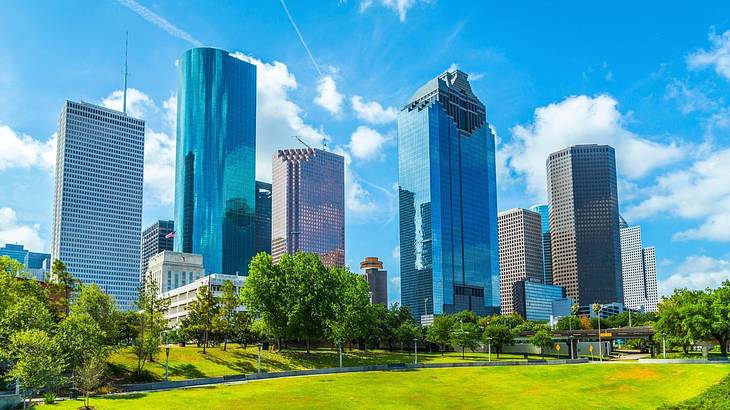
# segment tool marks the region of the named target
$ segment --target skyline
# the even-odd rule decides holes
[[[379,256],[389,273],[391,302],[398,299],[397,222],[397,158],[394,117],[414,90],[455,63],[466,72],[487,109],[487,120],[498,134],[498,210],[528,206],[546,200],[544,166],[548,153],[579,143],[608,143],[616,148],[620,211],[631,225],[641,225],[645,241],[656,246],[660,295],[677,285],[717,286],[722,278],[730,278],[730,256],[725,248],[730,237],[730,193],[726,179],[730,147],[722,142],[730,126],[730,110],[722,96],[728,89],[727,53],[730,49],[730,21],[717,20],[710,7],[692,11],[681,34],[671,30],[687,17],[668,10],[652,10],[667,27],[640,20],[640,9],[621,18],[608,12],[595,29],[585,14],[566,30],[586,30],[589,39],[572,39],[548,49],[547,43],[567,33],[565,28],[546,33],[541,21],[526,19],[530,24],[520,29],[508,6],[498,10],[465,4],[462,19],[424,33],[422,29],[450,7],[447,2],[415,3],[399,12],[373,2],[329,4],[316,11],[292,2],[288,9],[311,53],[304,48],[280,2],[241,6],[240,14],[252,17],[250,27],[232,27],[232,22],[213,26],[224,13],[235,14],[232,6],[184,13],[167,3],[122,2],[85,5],[89,15],[73,15],[81,6],[65,7],[51,4],[28,12],[34,5],[4,4],[0,35],[0,115],[0,177],[11,182],[0,196],[0,245],[15,237],[31,251],[49,251],[53,195],[54,144],[49,144],[63,101],[81,99],[120,109],[125,29],[130,31],[129,113],[149,123],[146,140],[144,228],[157,219],[172,219],[174,144],[173,96],[176,85],[176,59],[196,43],[228,49],[256,65],[260,73],[257,178],[270,182],[272,149],[301,147],[290,135],[299,134],[315,145],[326,139],[330,149],[346,157],[347,231],[346,264],[355,270],[365,256]],[[411,61],[422,51],[412,43],[417,40],[438,42],[433,55],[424,56],[425,65]],[[349,50],[327,44],[332,31],[356,45]],[[536,14],[546,21],[566,10],[547,11],[535,3]],[[494,13],[493,27],[480,27],[479,14]],[[317,20],[317,12],[338,14],[339,23]],[[91,36],[97,20],[105,21],[105,30],[96,39]],[[600,34],[612,16],[620,24]],[[22,37],[20,27],[37,32],[37,37]],[[67,24],[81,28],[77,34],[63,31]],[[674,272],[682,272],[688,280],[669,279]],[[350,32],[335,29],[341,23],[355,28]],[[58,63],[39,64],[37,57]],[[34,47],[35,42],[57,46]],[[50,43],[49,37],[68,39]],[[255,38],[256,45],[240,38]]]

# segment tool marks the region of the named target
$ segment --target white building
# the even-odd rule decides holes
[[[151,275],[152,279],[157,283],[160,294],[191,283],[206,275],[201,255],[187,253],[168,251],[162,251],[150,257],[144,280]]]
[[[622,271],[624,298],[624,304],[626,308],[648,311],[656,311],[658,300],[657,289],[655,247],[642,248],[641,230],[639,226],[620,228]]]
[[[499,266],[500,270],[500,298],[502,314],[511,314],[515,309],[513,298],[513,287],[516,282],[530,279],[542,283],[544,276],[542,246],[541,215],[535,212],[520,208],[517,208],[498,213]]]
[[[242,276],[221,274],[210,274],[185,285],[162,293],[162,299],[170,300],[169,307],[165,317],[168,321],[169,327],[174,328],[189,314],[190,305],[196,300],[199,289],[203,286],[207,286],[212,292],[214,297],[220,297],[222,294],[222,287],[225,281],[231,281],[235,288],[235,294],[238,295],[240,289],[245,283],[246,277]],[[245,307],[241,306],[237,310],[244,311]]]

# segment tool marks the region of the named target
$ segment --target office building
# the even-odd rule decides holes
[[[495,138],[486,119],[486,108],[473,92],[466,73],[453,68],[429,81],[416,92],[398,115],[398,142],[401,297],[403,305],[409,307],[417,321],[422,316],[457,312],[467,309],[483,315],[499,311],[499,266],[496,197]]]
[[[175,211],[176,236],[174,242],[174,251],[200,254],[208,272],[247,275],[249,262],[255,252],[255,219],[256,69],[254,65],[233,57],[226,51],[210,48],[195,48],[185,52],[179,60],[179,69],[176,152]]]
[[[144,230],[142,234],[142,245],[140,267],[140,281],[144,282],[144,276],[147,270],[149,259],[154,255],[166,250],[173,251],[174,223],[172,220],[159,220]]]
[[[658,302],[655,252],[654,247],[643,248],[641,237],[641,228],[638,226],[630,227],[620,229],[623,290],[624,294],[624,304],[627,309],[650,311],[656,311]]]
[[[33,252],[26,250],[23,245],[17,244],[8,244],[0,248],[0,256],[7,256],[24,265],[26,273],[40,281],[46,280],[46,274],[50,272],[51,266],[51,255],[47,253]]]
[[[558,320],[563,317],[572,315],[572,307],[574,303],[573,299],[567,298],[561,298],[552,301],[552,314],[554,319]]]
[[[149,260],[148,267],[144,276],[146,281],[149,277],[156,283],[160,294],[191,283],[205,275],[205,269],[203,264],[203,260],[201,255],[182,253],[165,250],[152,256]]]
[[[256,190],[255,229],[255,253],[263,252],[271,254],[272,210],[272,185],[264,182],[256,181]]]
[[[196,299],[199,291],[202,286],[207,286],[214,298],[220,298],[222,295],[222,287],[226,281],[232,282],[234,286],[234,292],[237,296],[241,288],[245,283],[246,277],[237,275],[229,275],[213,273],[197,279],[184,285],[162,293],[161,299],[169,302],[167,311],[163,313],[164,317],[168,322],[169,328],[176,328],[190,313],[193,303]],[[239,306],[236,311],[245,311],[245,306]]]
[[[272,234],[271,251],[273,259],[276,263],[286,253],[292,255],[297,252],[312,252],[318,254],[325,266],[344,266],[345,254],[345,229],[344,160],[342,156],[319,149],[304,148],[279,150],[274,153],[272,161]]]
[[[68,271],[84,284],[95,283],[105,292],[113,296],[120,307],[125,310],[132,309],[136,303],[140,272],[140,248],[142,209],[145,122],[123,113],[91,104],[67,101],[60,116],[57,140],[54,217],[51,252],[53,260],[59,259],[65,262]]]
[[[376,257],[366,257],[365,260],[360,263],[360,267],[364,274],[363,276],[370,286],[370,299],[372,304],[379,303],[388,306],[388,284],[387,271],[383,270],[383,262]]]
[[[543,264],[544,272],[544,278],[543,282],[546,284],[552,284],[552,261],[550,237],[549,206],[546,204],[541,204],[539,205],[533,205],[530,209],[531,211],[539,213],[541,217],[542,243]]]
[[[547,285],[539,281],[529,278],[525,280],[516,281],[513,285],[513,294],[514,312],[518,313],[525,319],[529,321],[549,321],[553,313],[553,302],[560,300],[565,298],[565,291],[561,286]]]
[[[573,146],[550,154],[547,163],[553,284],[565,287],[567,295],[583,307],[596,303],[622,303],[623,297],[616,170],[614,149],[610,146],[593,144]]]
[[[498,213],[499,262],[500,274],[500,292],[501,314],[509,314],[517,310],[513,303],[513,285],[519,281],[531,280],[542,283],[544,274],[543,263],[541,220],[540,214],[521,208],[517,208]]]

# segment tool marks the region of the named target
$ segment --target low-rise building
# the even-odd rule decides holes
[[[527,278],[527,280],[521,280],[514,283],[512,290],[512,296],[514,311],[527,320],[532,321],[549,321],[553,313],[553,301],[561,299],[565,297],[565,289],[559,286],[547,285],[538,280]]]
[[[149,259],[147,271],[145,275],[145,281],[150,275],[156,283],[160,294],[191,283],[205,275],[205,269],[203,265],[202,255],[187,253],[169,251],[165,250],[153,256]]]
[[[168,325],[172,328],[177,327],[182,320],[189,315],[191,305],[195,300],[199,291],[202,286],[208,286],[214,297],[220,297],[222,293],[222,287],[226,281],[231,281],[235,288],[235,294],[238,295],[240,288],[245,284],[246,276],[219,274],[211,274],[206,276],[199,278],[187,284],[162,293],[161,299],[169,301],[169,306],[165,316],[168,321]],[[245,307],[241,306],[237,310],[244,311]]]
[[[0,256],[7,256],[24,265],[26,273],[40,281],[44,281],[46,274],[50,272],[51,262],[51,255],[47,253],[32,252],[25,249],[23,245],[17,244],[12,244],[8,243],[4,247],[0,247]]]
[[[361,269],[364,271],[364,276],[370,287],[370,299],[372,304],[380,303],[381,304],[388,305],[388,286],[387,271],[383,270],[383,262],[376,257],[367,257],[360,264]]]

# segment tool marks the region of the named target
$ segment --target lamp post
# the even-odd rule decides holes
[[[168,383],[169,381],[169,355],[171,346],[168,342],[168,344],[166,344],[166,354],[165,373],[165,382]]]
[[[662,344],[663,358],[666,359],[666,333],[662,333]]]
[[[258,349],[257,368],[257,373],[260,373],[261,371],[261,354],[262,344],[263,343],[259,342],[256,344]]]
[[[594,313],[596,313],[598,324],[598,330],[599,352],[599,361],[603,362],[602,361],[602,350],[601,329],[601,321],[600,312],[602,308],[603,307],[599,304],[597,303],[592,306]]]
[[[424,315],[425,315],[429,314],[426,312],[428,312],[427,307],[427,302],[429,299],[429,297],[425,297],[427,298],[424,298]]]
[[[414,350],[415,354],[414,359],[414,364],[418,364],[418,339],[416,338],[413,339],[414,343]]]
[[[343,366],[343,353],[342,342],[340,341],[338,341],[339,359],[339,367],[342,368]]]
[[[492,337],[490,336],[487,338],[488,342],[488,361],[491,362],[491,353]]]

